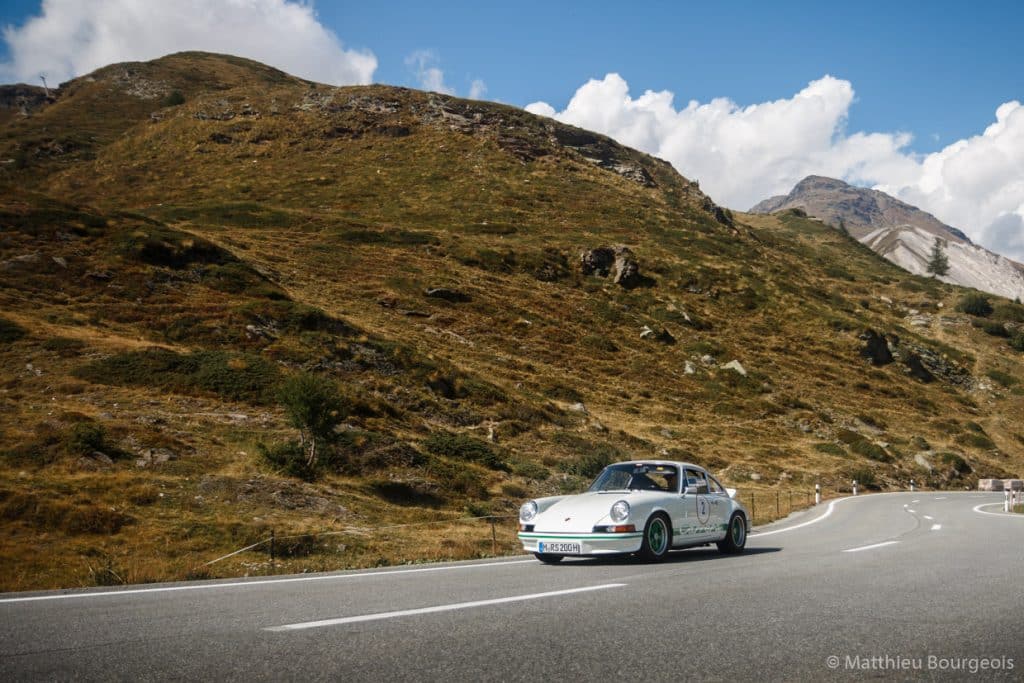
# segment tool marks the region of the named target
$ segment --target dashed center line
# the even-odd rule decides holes
[[[849,553],[858,552],[882,547],[897,544],[900,542],[898,541],[888,541],[849,549],[847,549],[841,552]]]
[[[924,515],[923,518],[930,521],[934,519],[933,517],[928,515]]]
[[[941,524],[933,524],[931,528],[932,532],[933,531],[941,530],[942,526]]]
[[[621,583],[608,584],[532,594],[435,606],[429,607],[363,615],[289,624],[263,629],[268,631],[284,632],[394,618],[458,610],[566,595],[622,587],[628,585]]]

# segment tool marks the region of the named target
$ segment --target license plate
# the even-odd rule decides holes
[[[538,552],[552,554],[581,554],[581,543],[559,542],[538,542]]]

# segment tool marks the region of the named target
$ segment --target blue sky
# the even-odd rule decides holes
[[[402,60],[413,49],[434,49],[451,84],[462,94],[474,77],[486,81],[489,97],[519,105],[542,99],[560,108],[579,84],[613,71],[622,75],[636,92],[648,89],[672,91],[681,102],[725,96],[745,105],[788,96],[826,73],[852,82],[859,97],[849,116],[850,129],[910,131],[915,135],[914,148],[922,152],[977,132],[1000,103],[1024,96],[1024,3],[926,2],[818,2],[664,2],[637,4],[617,2],[573,3],[543,2],[489,3],[318,3],[318,13],[348,44],[372,49],[379,59],[378,81],[414,84]]]
[[[0,82],[37,81],[43,71],[52,84],[113,62],[150,59],[178,50],[199,49],[251,57],[306,78],[341,85],[375,82],[416,87],[501,101],[603,133],[667,160],[724,205],[743,210],[766,196],[785,193],[806,174],[829,175],[882,190],[929,211],[986,246],[1024,261],[1024,2],[651,2],[640,4],[597,2],[340,2],[292,0],[5,0],[0,7],[0,23],[5,27],[0,53]]]
[[[1000,103],[1024,97],[1024,2],[905,2],[651,2],[640,5],[618,2],[329,2],[322,0],[313,4],[320,19],[349,47],[368,49],[379,59],[374,81],[415,86],[417,82],[404,60],[416,50],[433,50],[449,84],[461,95],[468,94],[472,79],[486,82],[486,97],[521,106],[540,99],[560,108],[583,82],[615,71],[623,76],[636,94],[646,89],[673,91],[679,104],[725,96],[743,105],[789,96],[814,79],[829,74],[853,82],[858,98],[849,113],[849,129],[913,132],[912,149],[925,152],[979,131]],[[39,0],[6,0],[0,7],[0,24],[18,26],[41,9]],[[9,53],[5,42],[0,59]]]

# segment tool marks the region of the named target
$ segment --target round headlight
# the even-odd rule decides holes
[[[527,523],[534,519],[538,511],[538,507],[535,501],[530,501],[523,504],[520,509],[519,516],[521,521]]]
[[[628,519],[630,512],[630,506],[628,502],[624,500],[619,500],[611,506],[610,516],[613,521],[618,523],[623,522]]]

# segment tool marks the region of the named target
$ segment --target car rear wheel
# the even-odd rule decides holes
[[[559,555],[555,555],[543,553],[534,553],[536,558],[543,563],[548,564],[556,564],[562,561],[563,556]]]
[[[718,548],[722,553],[731,554],[735,554],[742,553],[745,546],[747,535],[746,523],[742,515],[738,513],[734,513],[730,519],[726,536],[723,540],[717,543]]]
[[[671,547],[671,524],[665,515],[659,513],[654,515],[648,520],[644,530],[642,544],[639,554],[644,560],[654,562],[663,560]]]

